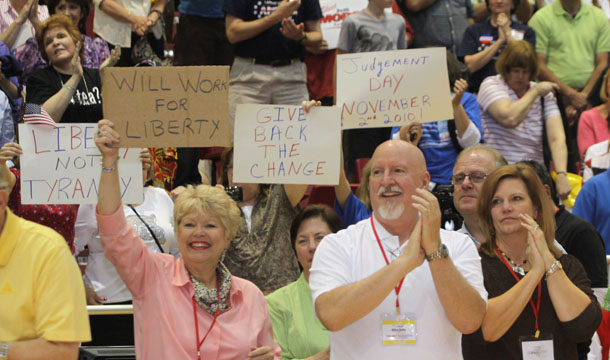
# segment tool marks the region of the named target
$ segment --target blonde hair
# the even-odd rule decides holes
[[[206,185],[200,185],[196,186],[188,185],[184,191],[177,197],[174,207],[174,217],[175,229],[178,229],[181,222],[184,217],[193,213],[201,213],[215,217],[220,221],[225,231],[225,235],[226,239],[232,239],[235,235],[241,219],[241,212],[235,201],[230,198],[223,189]]]

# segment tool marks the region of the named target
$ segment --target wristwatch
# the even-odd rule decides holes
[[[545,280],[553,274],[559,270],[562,270],[563,268],[561,262],[558,260],[556,260],[549,269],[548,271],[547,269],[545,276]]]
[[[9,343],[5,342],[0,342],[0,360],[4,360],[8,359],[8,357]]]
[[[449,254],[448,249],[445,244],[441,243],[438,250],[435,252],[429,255],[425,255],[427,262],[431,262],[438,259],[445,258],[449,257]]]

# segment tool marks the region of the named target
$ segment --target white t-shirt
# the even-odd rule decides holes
[[[89,255],[85,275],[85,280],[96,292],[99,296],[108,298],[108,302],[121,302],[131,300],[131,294],[121,279],[113,265],[105,258],[102,246],[100,242],[95,214],[96,204],[87,204],[79,207],[75,228],[75,235],[74,244],[78,252],[82,251],[87,244],[89,249]],[[174,205],[170,197],[162,188],[145,187],[144,192],[144,202],[140,205],[134,207],[138,213],[146,222],[152,230],[166,253],[177,255],[178,253],[176,238],[173,225],[173,211]],[[150,232],[129,206],[124,206],[125,217],[128,223],[137,230],[140,237],[146,244],[149,250],[155,252],[160,252]]]
[[[489,107],[495,102],[501,99],[508,99],[515,103],[519,98],[499,74],[486,78],[482,83],[477,96],[481,112],[482,127],[484,132],[485,144],[499,151],[510,164],[526,159],[543,162],[543,127],[540,98],[536,99],[525,119],[517,126],[513,128],[506,128],[496,121],[488,111]],[[555,116],[560,116],[556,101],[552,93],[545,95],[545,119]],[[535,86],[535,82],[530,82],[530,87]]]
[[[359,320],[339,331],[330,333],[331,359],[338,359],[462,359],[461,348],[461,334],[450,322],[445,313],[435,288],[428,262],[425,262],[405,277],[399,296],[401,311],[405,313],[412,313],[416,315],[417,341],[416,345],[381,345],[381,315],[385,313],[395,313],[396,296],[393,289],[377,308]],[[386,264],[368,218],[337,233],[326,236],[317,248],[310,274],[310,287],[314,303],[319,295],[341,286],[359,281],[382,269]],[[486,302],[487,294],[484,286],[480,258],[472,241],[464,234],[440,230],[441,240],[448,248],[450,256],[458,270]],[[377,232],[390,262],[398,257],[399,239],[386,231],[378,221],[374,220]],[[404,249],[408,241],[399,248]],[[390,250],[395,253],[396,257],[392,256]]]

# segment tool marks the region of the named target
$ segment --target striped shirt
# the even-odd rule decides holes
[[[18,16],[18,12],[13,8],[8,0],[0,0],[0,33],[4,33],[15,20]],[[26,40],[35,35],[35,30],[28,18],[25,22],[15,41],[13,49],[22,47]],[[37,14],[39,19],[41,22],[45,20],[49,17],[47,6],[39,5]],[[25,7],[27,2],[28,1],[23,1]]]
[[[543,142],[542,138],[543,127],[540,98],[535,101],[525,119],[516,128],[506,128],[496,121],[488,111],[489,107],[495,102],[501,99],[509,99],[514,102],[520,99],[500,75],[487,77],[482,83],[477,98],[481,112],[482,124],[486,145],[498,150],[510,164],[526,159],[543,162]],[[545,96],[545,119],[560,115],[554,95],[551,92]],[[530,87],[535,86],[535,82],[530,82]]]

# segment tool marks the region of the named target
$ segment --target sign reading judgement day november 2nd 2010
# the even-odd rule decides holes
[[[426,48],[363,53],[345,54],[337,56],[337,106],[341,109],[342,129],[401,126],[416,122],[426,122],[453,119],[446,59],[446,50],[442,48]]]
[[[187,67],[153,67],[107,68],[104,73],[102,93],[104,117],[113,121],[120,136],[120,147],[143,147],[166,146],[186,147],[227,146],[232,142],[228,106],[229,66],[189,66]]]

